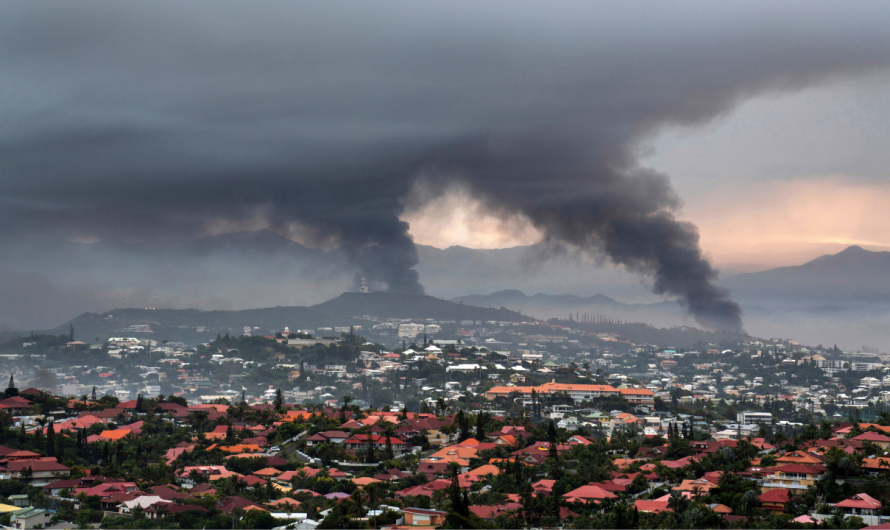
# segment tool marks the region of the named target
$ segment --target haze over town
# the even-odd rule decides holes
[[[805,528],[890,528],[890,313],[890,179],[890,6],[882,2],[487,3],[88,2],[21,2],[0,8],[0,376],[9,380],[0,396],[0,526],[15,528],[460,528]]]

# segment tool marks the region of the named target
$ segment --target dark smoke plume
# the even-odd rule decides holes
[[[257,6],[234,2],[111,3],[86,1],[74,3],[11,2],[0,19],[0,104],[0,240],[56,239],[150,242],[266,228],[316,248],[338,248],[361,277],[381,289],[423,293],[416,271],[417,253],[402,220],[403,199],[419,179],[437,186],[463,182],[494,210],[525,214],[554,243],[590,251],[652,278],[655,293],[679,297],[697,320],[708,327],[741,329],[739,307],[712,284],[717,273],[702,256],[695,228],[673,218],[679,203],[666,177],[640,166],[637,149],[665,127],[699,126],[724,115],[751,96],[806,88],[840,76],[852,76],[886,69],[890,60],[889,3],[754,2],[690,2],[682,4],[477,2],[356,4],[269,2]]]
[[[498,212],[523,213],[544,232],[547,242],[570,245],[605,256],[630,270],[654,278],[652,289],[656,294],[678,297],[698,322],[709,328],[742,330],[741,308],[729,298],[727,291],[714,285],[718,273],[702,255],[697,230],[693,225],[676,220],[671,211],[679,204],[666,175],[636,167],[624,167],[584,158],[582,150],[548,146],[546,142],[518,141],[513,145],[490,149],[491,142],[481,139],[475,142],[443,150],[435,155],[426,169],[426,186],[447,183],[453,175],[486,200]]]

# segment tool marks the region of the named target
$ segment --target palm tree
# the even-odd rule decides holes
[[[372,510],[376,510],[377,502],[379,498],[381,491],[381,486],[377,483],[370,483],[364,488],[367,493],[368,497],[368,501]],[[372,518],[369,522],[372,528],[376,527]]]
[[[619,471],[614,461],[611,458],[607,460],[602,464],[602,469],[608,476],[608,478],[612,478],[612,473]]]
[[[671,482],[672,472],[665,464],[660,461],[655,463],[655,467],[654,471],[663,482],[669,483]]]
[[[686,508],[688,504],[688,499],[686,499],[682,492],[674,490],[670,493],[670,497],[668,501],[668,507],[672,509],[676,514],[682,513]]]
[[[345,416],[345,412],[348,408],[349,407],[349,403],[353,401],[352,397],[348,395],[344,395],[342,399],[343,403],[343,405],[341,409],[341,422],[345,422],[346,421]]]
[[[357,507],[358,514],[358,518],[361,519],[363,515],[363,495],[361,490],[355,490],[350,497]],[[360,529],[363,525],[360,520],[359,525]]]

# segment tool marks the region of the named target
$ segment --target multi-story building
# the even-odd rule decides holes
[[[398,338],[406,338],[413,339],[424,332],[425,328],[424,324],[416,323],[405,323],[399,325],[398,332]]]
[[[780,467],[775,468],[773,472],[763,477],[762,491],[766,492],[773,489],[806,490],[810,486],[816,485],[823,479],[826,468],[821,465],[788,464]]]
[[[743,425],[755,424],[762,425],[771,423],[773,418],[771,413],[765,412],[744,411],[737,413],[737,422]]]
[[[560,384],[552,382],[535,387],[529,386],[506,386],[494,387],[485,393],[486,398],[491,399],[500,396],[506,396],[515,392],[520,394],[523,397],[531,397],[533,389],[538,394],[543,396],[550,394],[566,394],[577,402],[604,397],[619,395],[619,391],[613,387],[606,385]]]
[[[821,369],[830,369],[841,370],[849,367],[849,362],[841,360],[826,360],[816,360],[817,367]]]
[[[654,405],[655,394],[649,389],[617,389],[608,385],[562,384],[550,382],[536,387],[526,386],[504,386],[494,387],[485,393],[486,399],[493,399],[500,396],[507,396],[513,393],[518,393],[521,397],[530,398],[533,390],[539,395],[566,394],[576,402],[620,395],[635,405],[650,406]]]
[[[882,380],[872,377],[866,377],[861,379],[860,384],[863,388],[869,388],[867,389],[875,388],[879,388],[883,386]]]
[[[33,486],[38,487],[44,486],[60,479],[67,478],[70,474],[71,468],[54,461],[35,460],[27,459],[10,461],[0,469],[0,479],[5,480],[15,480],[28,483]]]
[[[654,406],[655,393],[650,390],[644,389],[627,388],[629,389],[618,389],[621,396],[630,403],[636,406]]]

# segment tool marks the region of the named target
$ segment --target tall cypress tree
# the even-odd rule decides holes
[[[283,394],[280,388],[276,390],[274,404],[275,411],[283,409],[284,401]]]
[[[452,511],[459,514],[463,513],[462,504],[462,498],[459,483],[459,467],[456,463],[451,465],[452,477],[449,494],[452,506]]]
[[[556,430],[555,423],[551,420],[548,427],[549,454],[549,457],[555,460],[559,459],[558,458],[558,450],[556,440],[557,433]]]
[[[476,436],[477,440],[481,442],[485,437],[485,426],[487,419],[484,411],[480,411],[476,418]]]
[[[385,440],[386,444],[386,456],[387,460],[391,460],[394,458],[394,454],[392,446],[390,431],[387,429],[385,434],[386,438]]]
[[[368,463],[374,463],[375,461],[374,439],[372,434],[368,434],[367,458],[366,461]]]
[[[66,437],[61,435],[56,437],[57,441],[57,445],[55,455],[59,459],[64,459],[65,455],[65,445]]]
[[[48,456],[55,456],[55,434],[54,423],[51,419],[47,431],[46,441],[47,453]]]

